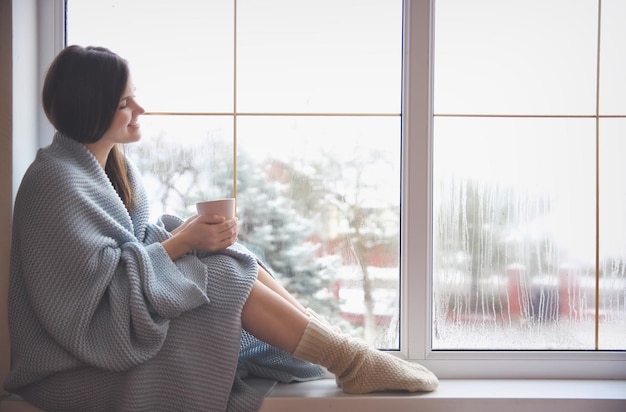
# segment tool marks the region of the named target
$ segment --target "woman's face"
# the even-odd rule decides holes
[[[121,144],[139,141],[141,137],[141,133],[138,121],[138,117],[146,111],[139,105],[135,99],[134,92],[135,88],[130,75],[126,87],[119,104],[116,113],[110,126],[99,141],[105,144],[110,144],[111,148],[115,144]]]

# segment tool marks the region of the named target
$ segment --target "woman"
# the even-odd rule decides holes
[[[382,390],[431,391],[437,387],[437,378],[423,367],[375,350],[339,332],[290,296],[247,249],[237,243],[237,220],[195,215],[185,221],[167,215],[151,225],[146,196],[138,172],[117,147],[141,139],[138,117],[145,112],[135,99],[133,84],[126,61],[105,48],[69,46],[51,63],[42,92],[44,111],[57,131],[51,145],[41,150],[23,178],[15,203],[9,296],[12,366],[4,387],[43,409],[87,411],[108,410],[257,411],[264,397],[241,380],[250,375],[284,382],[317,379],[325,374],[320,364],[336,375],[337,382],[346,393],[365,393]]]

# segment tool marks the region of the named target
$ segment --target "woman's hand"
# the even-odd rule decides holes
[[[173,260],[177,259],[192,250],[215,252],[229,247],[237,241],[238,231],[238,218],[227,219],[217,216],[193,215],[177,228],[172,231],[173,237],[161,243]]]
[[[176,235],[174,234],[178,233],[185,228],[194,220],[198,217],[198,214],[194,214],[185,220],[182,224],[171,231],[171,234]]]
[[[223,217],[215,216],[196,215],[181,225],[184,226],[177,235],[186,237],[191,249],[210,252],[218,251],[227,248],[236,242],[238,234],[238,221],[235,217],[226,221]]]

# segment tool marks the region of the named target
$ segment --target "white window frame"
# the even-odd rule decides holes
[[[418,361],[430,368],[441,378],[539,378],[626,379],[626,351],[431,351],[431,329],[432,288],[430,276],[432,269],[432,214],[430,200],[432,196],[431,180],[433,107],[432,102],[432,44],[434,0],[405,0],[403,124],[403,179],[402,183],[401,264],[402,279],[400,357]],[[38,78],[42,78],[52,58],[63,47],[64,33],[64,0],[30,0],[37,8],[38,68]],[[39,139],[35,145],[42,146],[48,143],[53,131],[43,116],[38,99],[36,99]],[[19,181],[24,164],[14,164],[14,182]],[[14,122],[19,121],[19,113],[14,113]],[[13,141],[24,140],[24,135]]]
[[[443,378],[468,378],[477,379],[500,378],[523,379],[530,378],[559,379],[577,378],[596,379],[626,379],[626,351],[435,351],[431,350],[432,288],[432,213],[430,200],[432,196],[432,180],[433,62],[434,7],[436,0],[407,0],[405,8],[405,70],[403,120],[404,145],[402,237],[401,247],[403,259],[402,273],[403,299],[401,331],[407,331],[401,337],[403,352],[408,358],[420,361]]]

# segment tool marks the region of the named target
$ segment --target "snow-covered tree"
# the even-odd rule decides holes
[[[238,155],[236,192],[237,202],[237,215],[240,220],[239,241],[257,254],[277,278],[303,305],[311,307],[328,318],[337,318],[338,307],[328,290],[334,279],[338,258],[319,255],[319,244],[312,239],[316,210],[313,192],[306,184],[313,181],[306,176],[296,173],[289,165],[271,162],[260,163],[241,151]],[[233,183],[232,148],[214,141],[209,136],[201,146],[190,147],[166,141],[160,137],[151,137],[149,145],[138,145],[130,154],[142,171],[152,198],[163,212],[179,214],[183,216],[193,213],[192,205],[199,200],[232,196],[234,192]],[[276,175],[276,166],[283,174]]]

